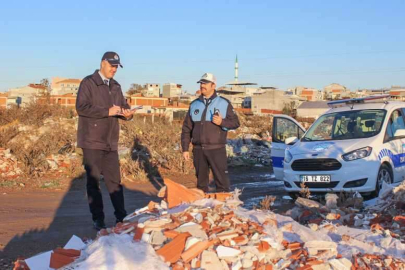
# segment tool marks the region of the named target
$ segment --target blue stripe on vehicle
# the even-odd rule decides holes
[[[385,157],[389,157],[394,165],[395,168],[405,166],[405,153],[397,154],[393,154],[390,150],[386,149],[382,149],[379,154],[378,156],[379,160],[381,160]]]
[[[272,156],[271,159],[272,159],[273,167],[282,168],[283,168],[283,165],[284,157],[278,157]]]

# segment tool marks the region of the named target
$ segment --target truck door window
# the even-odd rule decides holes
[[[291,137],[295,137],[300,138],[300,134],[301,136],[304,134],[299,133],[300,128],[293,122],[287,119],[283,118],[277,118],[276,121],[276,127],[272,127],[276,129],[275,139],[274,137],[272,141],[277,142],[284,143],[287,138]]]

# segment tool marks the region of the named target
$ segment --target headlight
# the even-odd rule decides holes
[[[351,161],[364,158],[370,155],[372,150],[372,147],[364,147],[351,152],[347,153],[343,155],[342,154],[342,158],[346,161]]]
[[[293,157],[289,150],[285,150],[285,155],[284,162],[288,163],[292,161],[291,160],[293,159]]]

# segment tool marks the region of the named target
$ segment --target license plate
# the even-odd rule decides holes
[[[301,175],[300,178],[301,182],[325,182],[329,183],[331,180],[331,176],[329,175]]]

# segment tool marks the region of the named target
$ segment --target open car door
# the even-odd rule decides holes
[[[283,163],[285,155],[285,149],[288,147],[285,143],[286,138],[295,137],[300,140],[306,131],[295,119],[286,115],[274,115],[273,119],[272,132],[271,158],[272,159],[273,169],[275,176],[276,180],[283,180]]]

